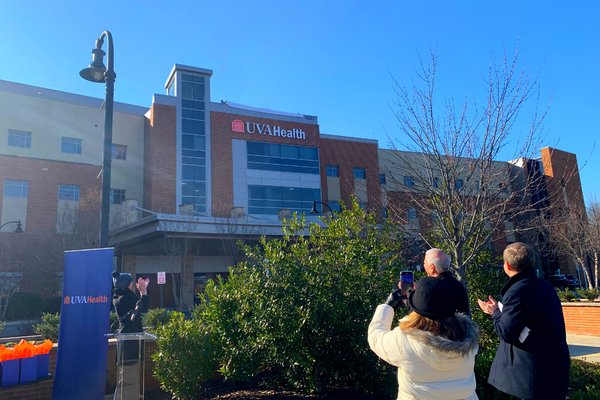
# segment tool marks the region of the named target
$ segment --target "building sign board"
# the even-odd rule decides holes
[[[162,285],[166,284],[166,272],[157,272],[157,284]]]
[[[231,128],[232,132],[240,133],[255,134],[266,136],[271,136],[301,140],[306,140],[306,132],[300,128],[286,129],[278,125],[267,124],[244,121],[237,119],[232,121]]]

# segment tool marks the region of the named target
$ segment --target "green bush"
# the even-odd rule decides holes
[[[49,339],[54,342],[57,342],[59,333],[60,315],[59,313],[44,313],[41,318],[41,322],[33,325],[33,329],[36,334],[41,335],[43,339]]]
[[[7,306],[5,316],[5,320],[9,321],[31,319],[39,318],[41,316],[44,303],[38,295],[31,293],[15,293],[11,298]]]
[[[181,375],[183,361],[173,353],[183,347],[186,359],[194,373],[178,379],[177,387],[185,387],[186,399],[199,387],[199,370],[206,371],[217,365],[220,373],[229,381],[260,383],[313,392],[335,387],[342,387],[364,392],[377,392],[381,398],[393,398],[397,391],[395,369],[383,362],[369,349],[366,339],[366,330],[376,306],[381,303],[395,286],[401,266],[395,263],[399,241],[385,227],[377,226],[373,217],[367,215],[355,204],[353,208],[339,213],[335,219],[326,219],[322,225],[315,224],[308,226],[303,219],[293,219],[284,223],[284,237],[279,240],[261,240],[259,246],[245,248],[247,261],[232,268],[226,282],[222,279],[208,283],[202,303],[194,310],[192,322],[176,321],[159,328],[158,355],[156,359],[161,369],[157,376],[164,388],[179,397],[184,390],[175,390],[169,380]],[[193,362],[186,345],[167,348],[165,342],[179,336],[199,342],[210,349],[217,348],[213,360],[197,349],[199,356]],[[161,360],[176,359],[171,365]],[[195,333],[201,328],[203,333],[200,337]]]
[[[156,332],[159,327],[169,322],[174,311],[169,310],[162,308],[158,308],[156,309],[150,309],[147,313],[143,315],[143,326],[147,328],[149,332]]]
[[[572,302],[576,301],[577,297],[575,293],[567,288],[563,289],[562,290],[557,288],[556,290],[559,298],[561,302]]]
[[[571,360],[571,364],[569,388],[569,400],[585,400],[600,399],[600,369],[597,364],[587,362],[579,360]]]
[[[599,294],[598,289],[590,288],[588,289],[580,288],[576,290],[577,294],[582,298],[584,298],[590,301],[593,301],[598,298]]]
[[[217,353],[208,329],[199,320],[185,320],[183,314],[179,312],[173,312],[169,323],[159,326],[156,331],[158,337],[157,342],[158,351],[152,357],[155,363],[153,371],[154,376],[159,380],[162,389],[172,394],[173,398],[180,399],[194,399],[201,390],[202,383],[214,377],[217,366],[216,361]]]

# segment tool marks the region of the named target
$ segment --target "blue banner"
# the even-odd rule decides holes
[[[109,327],[109,317],[111,302],[113,248],[65,251],[64,280],[55,379],[53,389],[53,400],[104,400],[107,364],[108,341],[106,337]]]

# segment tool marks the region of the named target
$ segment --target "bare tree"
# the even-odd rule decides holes
[[[539,113],[537,105],[538,84],[518,68],[517,55],[510,59],[505,58],[499,63],[490,65],[487,76],[484,100],[478,103],[465,101],[458,105],[451,99],[438,100],[436,89],[437,57],[432,53],[430,65],[421,64],[419,80],[406,87],[396,81],[397,102],[395,110],[401,134],[391,141],[393,150],[383,153],[383,165],[392,181],[387,195],[390,200],[389,216],[401,221],[411,234],[420,235],[428,244],[439,246],[450,252],[460,278],[464,279],[467,267],[483,248],[489,246],[496,233],[518,228],[510,224],[520,216],[539,210],[540,206],[531,195],[543,177],[526,173],[514,163],[500,162],[501,157],[505,159],[526,160],[532,158],[533,151],[539,148],[539,132],[545,113]],[[516,124],[525,107],[529,107],[532,106],[526,131],[517,133]]]
[[[580,266],[588,287],[597,288],[598,284],[599,255],[600,251],[600,203],[593,202],[587,210],[588,211],[577,208],[562,209],[557,211],[551,220],[546,219],[542,222],[554,248],[558,255],[572,259],[575,264]]]

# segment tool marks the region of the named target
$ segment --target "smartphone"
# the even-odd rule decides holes
[[[400,276],[400,288],[402,292],[402,293],[406,295],[409,289],[413,289],[414,285],[414,273],[411,271],[401,271]]]

